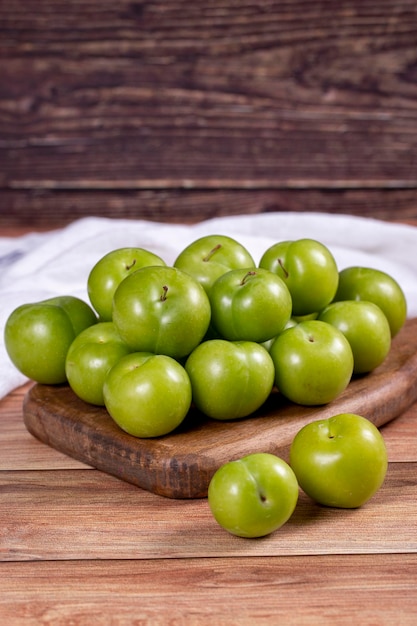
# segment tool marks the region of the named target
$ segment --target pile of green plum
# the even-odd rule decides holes
[[[249,417],[263,405],[273,390],[299,405],[311,406],[329,403],[345,390],[353,376],[368,374],[382,363],[390,351],[391,341],[404,324],[407,311],[405,295],[393,277],[380,270],[355,265],[340,271],[330,250],[316,239],[279,241],[266,250],[257,265],[244,245],[225,235],[207,235],[196,240],[182,250],[172,265],[144,248],[120,248],[107,253],[92,267],[87,280],[88,303],[73,296],[62,296],[20,306],[11,313],[5,325],[5,347],[12,362],[27,377],[39,383],[54,385],[68,383],[76,395],[85,402],[105,407],[119,427],[131,435],[143,438],[166,436],[182,423],[192,404],[210,419],[233,420]],[[213,512],[223,508],[215,502],[217,493],[223,492],[214,485],[226,483],[216,474],[208,491]],[[277,471],[287,486],[291,468],[279,460]],[[253,465],[251,457],[232,466],[238,473]],[[293,452],[294,468],[298,463],[302,445]],[[382,468],[376,483],[380,486],[385,456],[380,454]],[[290,489],[293,503],[297,480]],[[251,536],[235,528],[230,532]]]
[[[151,251],[140,248],[119,248],[103,256],[89,272],[87,287],[90,304],[72,296],[59,296],[45,301],[19,306],[8,318],[5,328],[5,345],[11,360],[22,373],[35,381],[46,384],[69,383],[75,394],[88,403],[104,406],[123,430],[137,437],[154,437],[168,434],[182,422],[192,403],[209,418],[231,420],[249,416],[262,406],[274,388],[294,403],[311,406],[330,403],[346,388],[353,375],[368,373],[381,364],[389,352],[392,338],[404,324],[406,317],[406,301],[403,291],[393,278],[380,270],[353,266],[339,271],[334,257],[325,245],[312,239],[278,242],[265,251],[257,266],[248,250],[234,239],[224,235],[208,235],[195,240],[180,253],[171,267]]]

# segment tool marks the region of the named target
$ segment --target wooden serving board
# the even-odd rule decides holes
[[[298,406],[284,399],[278,392],[273,393],[265,405],[253,416],[237,421],[222,422],[209,419],[192,409],[181,426],[173,433],[157,439],[139,439],[124,433],[112,420],[105,409],[87,404],[78,398],[68,386],[48,386],[36,384],[26,394],[23,407],[24,421],[29,432],[44,443],[80,461],[154,493],[173,498],[198,498],[206,496],[209,482],[216,469],[223,463],[250,453],[264,451],[276,454],[287,460],[291,441],[301,427],[311,421],[344,412],[360,413],[379,427],[400,415],[417,399],[417,318],[409,320],[394,340],[390,353],[385,362],[371,374],[354,379],[340,397],[328,405],[313,408]]]

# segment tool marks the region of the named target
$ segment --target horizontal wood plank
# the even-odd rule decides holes
[[[166,3],[96,0],[73,3],[38,0],[35,12],[29,0],[0,6],[2,30],[2,75],[0,81],[0,189],[7,193],[0,213],[3,220],[16,210],[18,219],[35,219],[30,212],[37,213],[39,225],[72,215],[100,212],[122,215],[193,221],[216,214],[269,211],[271,207],[294,206],[294,210],[346,210],[358,200],[362,211],[380,211],[384,219],[396,208],[394,189],[405,212],[402,217],[416,217],[417,92],[416,81],[417,5],[411,0],[396,2],[371,0],[315,3],[297,0],[293,3],[236,1],[185,3],[179,0]],[[389,190],[391,201],[385,207],[373,190]],[[334,196],[322,194],[322,190],[339,191],[341,207]],[[305,190],[312,191],[311,200],[303,200]],[[256,191],[243,200],[242,190]],[[366,189],[370,194],[354,195]]]
[[[0,443],[2,450],[0,457],[0,470],[23,469],[29,470],[52,469],[86,469],[87,466],[41,443],[29,434],[24,424],[22,410],[23,396],[30,387],[31,382],[23,387],[12,392],[0,401]]]
[[[205,557],[224,557],[335,554],[417,553],[417,502],[416,463],[391,463],[384,485],[372,499],[360,509],[346,510],[320,507],[301,493],[295,512],[288,522],[274,534],[259,540],[245,540],[231,535],[218,526],[211,514],[206,500],[174,500],[155,495],[94,470],[62,471],[0,471],[0,561],[91,559],[151,559]]]
[[[246,626],[284,623],[289,626],[318,623],[332,626],[351,623],[352,617],[363,626],[400,624],[404,626],[414,626],[416,614],[415,590],[417,583],[417,555],[376,555],[371,562],[364,556],[335,555],[330,557],[244,557],[239,559],[239,570],[230,567],[230,558],[146,561],[112,561],[0,563],[0,613],[5,623],[35,626],[41,623],[72,624],[130,624],[135,623],[159,625],[174,624],[192,626],[215,625],[222,626]]]
[[[23,225],[27,228],[50,228],[59,227],[86,216],[94,216],[111,218],[142,219],[163,222],[192,223],[215,217],[286,211],[301,212],[342,213],[391,221],[404,221],[417,219],[417,189],[313,189],[308,187],[304,189],[177,189],[87,189],[57,190],[25,189],[1,191],[0,226],[2,230]]]

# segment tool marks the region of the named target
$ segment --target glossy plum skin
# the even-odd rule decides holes
[[[157,355],[150,353],[131,353],[121,358],[109,371],[104,381],[103,392],[105,405],[110,415],[121,429],[135,437],[145,438],[160,437],[171,432],[181,424],[188,412],[191,404],[192,394],[190,380],[182,365],[172,358],[165,355]]]
[[[383,271],[372,268],[356,266],[352,266],[344,269],[339,272],[339,282],[337,291],[334,298],[335,301],[356,300],[363,300],[371,302],[379,306],[385,315],[389,323],[392,337],[396,335],[404,324],[407,316],[407,302],[403,291],[398,282],[391,276]]]
[[[212,315],[211,322],[223,338],[233,341],[245,340],[249,341],[264,342],[278,335],[290,319],[292,308],[292,302],[290,293],[284,281],[275,274],[259,267],[258,269],[241,269],[228,271],[216,280],[209,293]]]
[[[367,374],[383,363],[389,353],[391,345],[391,333],[388,321],[381,309],[373,303],[362,300],[350,300],[332,303],[321,312],[317,319],[328,323],[339,329],[347,338],[352,349],[354,360],[354,374]]]
[[[232,420],[248,416],[259,408],[266,400],[270,394],[274,383],[274,367],[271,357],[265,348],[255,342],[232,342],[221,339],[213,339],[201,343],[191,354],[186,361],[185,368],[190,378],[193,391],[193,400],[197,408],[206,415],[214,419],[223,420]]]
[[[384,481],[388,465],[387,451],[383,437],[378,429],[367,418],[355,414],[345,413],[309,423],[300,430],[293,440],[290,451],[290,464],[296,475],[300,486],[307,495],[320,504],[327,506],[341,508],[358,508],[367,502],[379,489]]]
[[[265,251],[260,260],[259,266],[277,274],[286,284],[291,294],[293,306],[292,316],[304,316],[318,312],[332,301],[336,293],[339,277],[337,264],[330,250],[324,244],[312,239],[305,238],[292,241],[278,242]]]
[[[112,321],[112,303],[114,294],[117,288],[125,277],[144,266],[156,265],[164,266],[166,265],[163,259],[157,255],[145,249],[136,247],[123,247],[111,251],[100,258],[90,271],[87,281],[87,289],[90,301],[97,312],[101,321]]]
[[[209,483],[208,494],[208,501],[211,512],[219,525],[232,534],[241,537],[253,538],[265,536],[277,530],[286,523],[294,511],[298,500],[299,488],[297,480],[293,471],[287,463],[275,455],[268,453],[254,453],[242,458],[222,465],[216,472]]]
[[[6,322],[4,333],[5,346],[10,359],[18,370],[31,380],[44,384],[61,384],[67,381],[65,367],[65,363],[68,350],[75,337],[85,328],[97,323],[97,318],[91,307],[81,299],[71,296],[59,296],[35,303],[30,303],[19,306],[11,313]]]
[[[96,314],[88,303],[77,297],[69,295],[60,295],[44,300],[42,304],[46,304],[56,306],[62,309],[67,315],[73,327],[75,336],[76,336],[83,330],[97,323],[98,321]]]
[[[216,279],[229,270],[255,267],[255,263],[252,256],[244,246],[234,239],[226,235],[215,234],[204,236],[194,241],[181,251],[174,263],[174,267],[187,272],[193,276],[203,287],[208,294],[212,285]]]
[[[112,322],[101,322],[84,330],[73,340],[67,354],[65,368],[68,382],[75,394],[86,402],[100,406],[104,406],[103,387],[105,378],[108,372],[115,363],[131,351],[121,339]]]
[[[132,351],[162,354],[176,358],[186,357],[202,340],[208,329],[211,317],[211,311],[209,299],[202,286],[190,275],[176,268],[159,266],[150,266],[142,268],[125,278],[116,290],[113,300],[113,321],[119,334]]]
[[[312,320],[299,323],[283,331],[272,344],[269,351],[275,366],[275,383],[279,391],[290,400],[297,404],[309,406],[326,404],[335,399],[348,385],[352,377],[354,363],[352,350],[348,341],[341,331],[331,325],[319,320]]]

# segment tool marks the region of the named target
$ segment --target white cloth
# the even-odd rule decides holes
[[[17,238],[0,238],[0,398],[28,380],[11,364],[5,348],[3,337],[4,326],[9,315],[20,304],[38,301],[48,297],[66,294],[78,296],[87,301],[87,278],[92,267],[104,254],[119,247],[134,246],[146,248],[162,257],[167,264],[172,264],[180,251],[194,240],[207,234],[227,234],[246,246],[257,263],[267,247],[278,241],[308,237],[322,242],[331,250],[340,269],[353,265],[373,267],[387,272],[397,280],[405,292],[408,305],[408,317],[417,317],[417,227],[346,215],[283,212],[218,218],[191,225],[167,224],[141,220],[126,220],[88,217],[75,221],[65,228],[45,233],[33,233]]]

